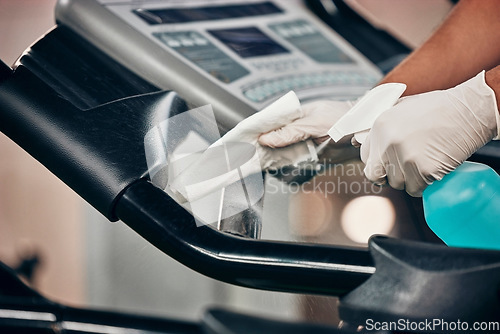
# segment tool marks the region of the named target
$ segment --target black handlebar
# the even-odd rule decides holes
[[[328,295],[343,295],[361,284],[375,271],[368,251],[359,249],[246,239],[219,232],[209,226],[196,227],[194,218],[164,192],[143,179],[129,187],[117,202],[116,213],[119,218],[162,251],[195,270],[213,278],[242,286],[271,290],[310,293],[318,293]]]

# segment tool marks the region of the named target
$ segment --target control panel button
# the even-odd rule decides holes
[[[261,81],[246,87],[242,88],[243,94],[251,101],[259,103],[267,100],[274,96],[281,95],[291,90],[297,90],[328,86],[372,86],[378,81],[375,76],[357,72],[336,71],[334,72],[324,72],[281,77],[270,80]]]

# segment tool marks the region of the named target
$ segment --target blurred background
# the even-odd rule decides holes
[[[21,266],[24,259],[33,261],[37,258],[36,271],[32,273],[33,284],[42,291],[52,296],[56,296],[73,303],[83,303],[85,299],[85,264],[84,245],[85,241],[84,216],[84,205],[77,195],[4,135],[0,133],[0,259],[13,268]],[[55,0],[24,0],[16,1],[0,0],[0,60],[11,66],[27,47],[55,25],[54,14]]]
[[[41,293],[56,301],[75,306],[87,306],[196,320],[207,306],[224,305],[253,313],[332,323],[337,322],[334,298],[303,296],[253,290],[231,286],[202,276],[184,267],[161,253],[120,222],[110,223],[59,180],[2,134],[0,134],[0,260],[13,268]],[[410,48],[418,47],[452,8],[451,1],[439,0],[346,0],[349,4],[374,25],[390,31]],[[53,26],[55,0],[0,0],[0,60],[12,66],[21,53]],[[297,193],[285,205],[291,217],[295,217],[290,226],[278,226],[262,231],[267,239],[294,239],[303,241],[332,243],[364,247],[371,230],[357,238],[347,229],[332,225],[328,228],[305,225],[316,218],[302,214],[301,207],[322,206],[321,201]],[[369,205],[374,209],[357,218],[362,221],[375,216],[388,205],[392,205],[386,211],[396,210],[398,221],[413,213],[400,199],[388,203],[377,201]],[[395,228],[381,224],[381,231],[390,234],[415,234],[414,227],[402,226]],[[269,214],[280,215],[271,210]],[[389,190],[388,199],[393,195]]]

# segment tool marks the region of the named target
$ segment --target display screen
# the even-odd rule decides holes
[[[158,24],[173,24],[194,22],[201,21],[208,21],[238,18],[282,13],[283,11],[274,4],[270,2],[261,2],[261,3],[234,5],[179,8],[153,9],[140,9],[134,10],[134,13],[151,25]]]
[[[298,20],[289,22],[268,25],[270,29],[272,29],[275,33],[289,42],[313,59],[320,63],[354,63],[354,60],[320,33],[313,24],[304,20]]]
[[[250,27],[246,28],[227,29],[219,30],[209,30],[208,32],[226,45],[243,58],[253,57],[285,53],[289,53],[289,51],[266,35],[260,30],[254,27]]]
[[[198,32],[194,31],[177,31],[173,32],[169,32],[153,33],[153,35],[166,45],[171,48],[209,74],[220,81],[225,83],[229,83],[250,74],[245,68],[214,45],[205,37]]]

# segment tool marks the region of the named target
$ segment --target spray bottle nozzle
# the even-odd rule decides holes
[[[328,132],[328,135],[336,142],[346,135],[355,133],[355,139],[361,144],[366,139],[367,132],[372,126],[376,119],[385,111],[393,106],[401,96],[406,89],[406,85],[401,83],[387,83],[376,87],[367,92],[343,117],[338,120]]]

